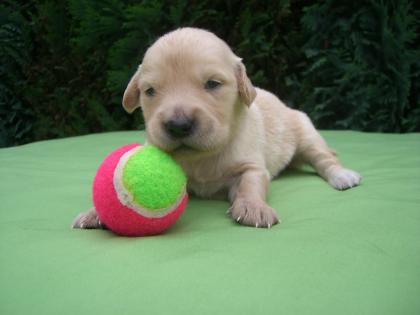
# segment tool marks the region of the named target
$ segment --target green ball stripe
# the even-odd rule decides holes
[[[180,166],[167,154],[161,150],[151,145],[147,145],[128,159],[123,171],[123,183],[125,187],[132,195],[135,203],[142,207],[151,211],[165,209],[174,205],[179,199],[184,192],[187,180],[185,174]]]

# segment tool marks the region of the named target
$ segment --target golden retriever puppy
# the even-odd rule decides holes
[[[264,90],[254,87],[247,76],[245,66],[224,41],[208,31],[192,28],[180,28],[161,37],[147,50],[142,63],[129,82],[123,97],[123,107],[131,114],[138,106],[142,108],[146,125],[147,142],[157,146],[170,154],[183,168],[187,174],[189,191],[201,197],[211,197],[222,193],[232,202],[228,214],[240,224],[257,227],[270,227],[278,222],[278,213],[266,203],[266,194],[270,180],[294,161],[309,163],[334,188],[342,190],[358,185],[362,179],[359,174],[342,166],[334,153],[316,130],[308,117],[302,112],[288,108],[274,95]],[[77,228],[93,228],[101,226],[94,209],[79,216],[73,225]]]

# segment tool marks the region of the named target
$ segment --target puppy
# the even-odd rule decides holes
[[[277,212],[265,202],[269,181],[294,161],[308,163],[333,187],[342,190],[359,185],[361,178],[359,174],[342,166],[335,154],[316,130],[307,115],[299,111],[288,108],[274,95],[264,90],[254,87],[247,76],[245,66],[224,41],[208,31],[192,28],[180,28],[161,37],[147,50],[142,63],[129,82],[123,97],[123,107],[131,114],[138,106],[142,108],[146,126],[147,141],[169,153],[184,169],[188,177],[188,190],[196,195],[207,198],[222,194],[230,200],[231,206],[228,212],[232,219],[243,225],[268,228],[279,222]],[[74,228],[98,228],[100,224],[94,208],[76,217]]]

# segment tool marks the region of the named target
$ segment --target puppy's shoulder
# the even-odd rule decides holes
[[[281,110],[285,111],[292,110],[284,104],[276,95],[266,90],[260,88],[256,88],[256,90],[257,94],[254,102],[256,105],[264,110]]]
[[[258,111],[262,115],[266,128],[279,128],[284,125],[288,125],[290,120],[293,120],[296,115],[296,111],[290,108],[283,103],[277,96],[270,92],[259,88],[256,88],[257,94],[255,99],[254,104]]]

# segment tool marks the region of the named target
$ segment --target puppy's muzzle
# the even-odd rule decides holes
[[[167,134],[171,136],[172,138],[179,139],[185,138],[193,134],[194,131],[196,127],[196,120],[185,117],[177,117],[179,118],[175,118],[171,119],[164,123],[164,128]]]

